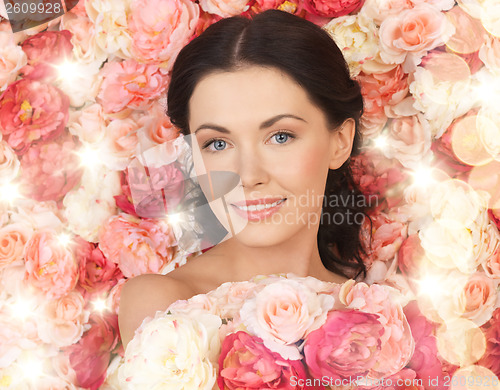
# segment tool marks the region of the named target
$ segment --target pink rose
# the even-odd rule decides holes
[[[19,172],[20,163],[14,150],[4,141],[0,140],[0,182],[9,182],[15,179]],[[0,138],[2,138],[1,133],[0,134]]]
[[[410,326],[412,335],[415,341],[415,351],[408,365],[408,367],[415,371],[418,377],[430,388],[444,390],[444,376],[441,362],[438,357],[437,344],[435,334],[438,324],[430,322],[420,311],[416,301],[412,301],[404,307],[404,312]],[[437,387],[431,385],[430,379],[439,378]]]
[[[10,85],[0,97],[0,130],[5,137],[9,145],[15,150],[18,155],[24,154],[34,142],[43,142],[51,140],[57,137],[63,132],[68,119],[69,99],[62,91],[51,85],[27,79],[22,79]]]
[[[58,202],[80,181],[83,172],[80,159],[75,153],[78,141],[75,137],[63,137],[55,141],[39,145],[33,146],[23,155],[21,162],[21,181],[29,196],[38,201],[43,201],[52,200]]]
[[[140,220],[136,219],[131,216],[119,215],[110,218],[101,228],[99,234],[99,247],[108,259],[118,264],[124,276],[128,278],[146,273],[159,273],[161,269],[173,259],[174,252],[175,238],[169,225],[163,220],[154,221],[152,220]]]
[[[92,390],[97,390],[105,380],[106,374],[112,352],[115,348],[119,340],[117,316],[113,314],[107,315],[91,315],[90,320],[91,328],[83,336],[78,343],[71,346],[66,350],[72,367],[76,373],[77,379],[77,385]]]
[[[172,164],[164,165],[157,168],[148,167],[148,176],[144,168],[129,167],[121,177],[121,185],[123,194],[115,196],[116,205],[125,212],[137,217],[148,218],[159,218],[164,217],[169,210],[174,210],[184,198],[184,176],[177,162]]]
[[[218,384],[220,389],[236,390],[267,389],[280,389],[284,390],[299,389],[305,389],[305,385],[298,384],[306,381],[306,372],[300,360],[285,360],[278,354],[267,349],[260,338],[250,335],[245,332],[239,331],[226,336],[222,344],[219,359],[219,367]]]
[[[222,19],[222,17],[218,15],[209,13],[207,12],[201,11],[197,24],[194,30],[194,32],[189,41],[193,40],[195,38],[201,34],[203,32],[212,24]]]
[[[456,297],[458,306],[459,314],[462,314],[462,317],[469,319],[480,326],[487,322],[491,317],[496,305],[497,297],[497,288],[499,284],[499,280],[494,280],[485,275],[483,272],[477,272],[469,276],[469,278],[458,297]]]
[[[363,6],[364,0],[306,0],[304,3],[304,7],[306,11],[319,16],[330,18],[335,18],[349,14],[359,9]]]
[[[132,54],[134,58],[143,63],[155,63],[166,71],[171,69],[179,51],[186,45],[193,34],[199,18],[199,5],[192,1],[186,0],[174,0],[170,1],[156,0],[133,0],[128,25],[132,39]]]
[[[76,243],[75,254],[79,267],[79,284],[84,290],[92,295],[98,295],[102,293],[106,293],[124,276],[116,264],[106,258],[96,244],[88,242],[77,236],[75,239]]]
[[[0,228],[0,269],[16,261],[23,259],[23,253],[25,245],[28,240],[31,233],[30,229],[26,226],[19,224],[11,224]]]
[[[57,299],[67,294],[75,287],[78,276],[78,267],[73,252],[62,244],[60,242],[55,231],[48,229],[42,229],[35,232],[25,246],[25,261],[26,265],[25,278],[32,286],[38,289],[49,299]]]
[[[329,312],[325,323],[318,329],[310,333],[305,342],[304,351],[306,364],[313,377],[318,379],[325,376],[334,379],[353,378],[369,375],[376,364],[381,350],[381,336],[384,332],[384,327],[377,319],[377,315],[354,310],[339,311],[335,310]]]
[[[384,19],[380,26],[379,33],[381,50],[380,55],[384,62],[390,64],[399,64],[404,63],[408,55],[411,60],[411,68],[419,64],[421,57],[425,55],[427,51],[439,46],[443,44],[450,35],[454,32],[454,28],[450,29],[445,14],[439,11],[439,9],[427,3],[419,3],[414,8],[406,9],[395,15],[391,15]],[[407,72],[411,69],[404,69]]]
[[[71,291],[70,293],[56,300],[48,301],[42,308],[37,317],[38,332],[40,339],[47,343],[60,347],[71,345],[79,340],[83,333],[83,327],[87,322],[89,318],[89,312],[84,310],[85,302],[83,297],[78,291]]]
[[[105,112],[110,113],[118,112],[127,107],[135,109],[141,109],[146,107],[150,100],[158,98],[165,89],[167,85],[167,78],[156,65],[149,65],[141,64],[133,60],[126,60],[121,62],[112,61],[106,63],[100,71],[100,76],[103,80],[97,98],[98,102],[102,105]]]
[[[488,214],[491,220],[496,226],[499,230],[500,228],[500,209],[489,209],[488,212]]]
[[[486,350],[482,358],[476,363],[489,369],[498,377],[500,377],[500,308],[497,308],[493,314],[491,318],[482,328],[485,335],[487,344],[486,346]]]
[[[139,142],[137,134],[139,125],[131,116],[123,119],[115,119],[111,121],[105,129],[104,138],[101,142],[101,147],[104,152],[103,163],[113,170],[121,170],[125,169],[132,155],[136,153],[136,149]]]
[[[385,329],[385,333],[381,336],[382,344],[379,357],[377,364],[372,370],[370,374],[372,378],[381,378],[395,373],[404,368],[411,358],[415,346],[408,322],[405,316],[398,298],[400,298],[399,293],[389,287],[376,284],[369,286],[364,282],[357,283],[351,280],[341,284],[338,300],[345,305],[346,309],[353,309],[378,315],[378,319]]]
[[[57,65],[59,65],[72,57],[73,46],[71,42],[71,33],[66,29],[61,31],[47,31],[41,32],[27,39],[23,42],[22,47],[28,58],[28,63],[21,71],[25,76],[32,79],[43,80],[49,82],[54,81],[58,74]]]

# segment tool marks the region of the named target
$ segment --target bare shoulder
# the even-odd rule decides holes
[[[136,329],[139,327],[144,319],[149,316],[154,316],[157,311],[163,311],[167,309],[170,304],[178,300],[191,298],[194,294],[191,287],[181,279],[168,276],[170,275],[148,274],[144,274],[128,280],[123,287],[120,295],[119,316],[119,327],[122,341],[124,348],[133,337]]]

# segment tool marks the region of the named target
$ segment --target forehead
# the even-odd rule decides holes
[[[309,99],[306,91],[288,75],[274,68],[256,67],[250,67],[232,72],[224,72],[212,73],[203,78],[195,87],[189,103],[190,123],[195,124],[207,120],[222,122],[226,122],[234,118],[239,120],[258,121],[283,112],[306,113],[308,109],[318,110]]]

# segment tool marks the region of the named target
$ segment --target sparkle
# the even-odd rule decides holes
[[[94,310],[102,313],[103,312],[109,310],[109,308],[107,304],[105,299],[100,298],[95,300],[92,303]]]
[[[57,239],[62,246],[66,247],[70,244],[72,240],[72,236],[70,234],[66,233],[60,233],[57,237]]]
[[[168,217],[168,223],[171,224],[178,224],[181,220],[180,212],[175,214],[169,214]]]
[[[80,65],[79,67],[78,63],[69,61],[65,61],[65,62],[55,66],[57,68],[60,80],[61,79],[68,80],[72,80],[77,78],[80,76],[81,72]]]
[[[18,184],[10,183],[5,183],[0,185],[0,201],[11,204],[16,200],[22,198],[22,196],[20,193]]]
[[[40,360],[33,357],[29,357],[24,361],[22,362],[23,372],[23,373],[26,378],[35,379],[41,377],[44,373],[43,366],[43,362]]]
[[[87,145],[82,148],[79,151],[75,152],[79,157],[81,161],[81,165],[89,169],[98,167],[101,163],[100,155],[100,151]]]
[[[433,172],[432,168],[423,166],[418,168],[410,174],[413,176],[413,183],[418,186],[421,187],[426,187],[430,185],[434,182],[434,180],[432,176]]]
[[[442,280],[438,277],[434,277],[431,275],[429,275],[417,281],[419,288],[419,295],[427,295],[431,297],[436,297],[442,295],[444,291],[442,284]]]
[[[32,312],[33,307],[34,305],[29,301],[25,299],[19,298],[15,300],[15,302],[9,305],[9,310],[12,316],[20,320],[24,320],[28,318]]]
[[[380,135],[373,140],[374,144],[374,146],[382,150],[386,148],[388,146],[388,142],[387,137]]]

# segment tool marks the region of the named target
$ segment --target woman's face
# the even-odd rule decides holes
[[[189,104],[189,124],[191,133],[200,149],[199,154],[195,153],[195,168],[197,172],[228,171],[236,173],[241,180],[238,186],[225,197],[227,212],[221,204],[211,207],[220,220],[228,215],[234,226],[245,227],[235,237],[247,246],[270,246],[292,238],[307,229],[313,229],[317,233],[328,170],[340,167],[350,155],[354,133],[354,120],[345,121],[342,130],[330,131],[324,113],[310,101],[304,89],[288,76],[273,68],[249,67],[234,72],[214,73],[203,78],[195,88]],[[222,180],[215,180],[210,185],[222,188],[227,184]],[[210,188],[216,193],[227,191]],[[260,206],[251,206],[258,201]]]

